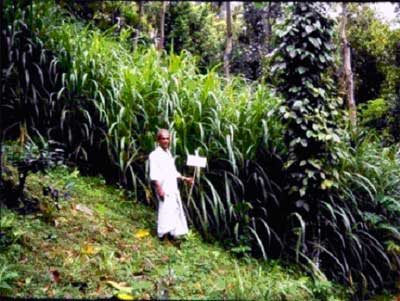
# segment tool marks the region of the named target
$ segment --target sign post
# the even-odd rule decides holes
[[[199,177],[200,175],[200,168],[205,168],[207,163],[207,161],[206,157],[203,157],[199,156],[198,152],[198,148],[195,152],[195,155],[188,155],[187,158],[187,166],[191,166],[194,167],[193,182],[195,182],[196,173]],[[188,199],[190,201],[191,196],[193,189],[194,183],[190,188]]]

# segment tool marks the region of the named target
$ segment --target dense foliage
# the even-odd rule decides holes
[[[179,2],[172,2],[167,5],[167,9],[165,15],[165,37],[164,48],[169,52],[171,51],[178,54],[182,51],[189,51],[193,55],[198,57],[198,64],[201,70],[205,70],[219,64],[224,40],[224,22],[214,13],[210,4],[201,3]],[[134,46],[134,39],[138,39],[138,44],[147,47],[154,45],[159,38],[159,30],[158,25],[160,17],[161,3],[143,1],[139,4],[138,2],[117,2],[105,1],[101,3],[79,2],[81,1],[71,2],[60,0],[59,3],[74,15],[78,17],[94,23],[96,26],[104,31],[111,31],[116,35],[125,35]],[[139,5],[144,13],[139,16]]]
[[[384,144],[389,145],[400,140],[396,134],[399,123],[399,117],[397,108],[398,88],[400,81],[400,29],[391,29],[388,24],[384,23],[372,9],[365,5],[350,5],[349,27],[348,28],[349,42],[352,48],[352,60],[354,68],[355,82],[355,93],[356,101],[360,104],[361,114],[361,123],[370,130],[379,132],[384,139]]]
[[[187,2],[171,2],[166,13],[165,20],[165,36],[166,34],[165,48],[168,52],[171,48],[175,53],[179,53],[184,50],[200,58],[198,64],[201,69],[206,69],[219,63],[221,58],[221,52],[223,45],[224,26],[223,22],[218,22],[216,17],[206,4],[193,3]]]
[[[276,2],[277,3],[268,2],[268,4],[262,3],[257,3],[247,2],[243,4],[243,21],[244,25],[242,30],[239,34],[236,42],[234,43],[232,59],[232,72],[241,74],[248,79],[255,80],[260,78],[264,73],[265,56],[273,49],[273,36],[272,28],[278,18],[282,16],[282,3]]]
[[[347,283],[351,289],[361,295],[366,291],[374,293],[383,287],[393,289],[398,276],[399,248],[399,160],[394,147],[382,149],[377,138],[347,133],[330,76],[333,63],[332,50],[333,23],[327,18],[323,6],[310,3],[296,3],[279,36],[278,60],[275,67],[279,75],[279,96],[266,85],[236,77],[225,79],[214,70],[199,72],[198,61],[187,49],[200,56],[201,68],[217,58],[202,56],[218,44],[208,45],[207,38],[194,33],[202,21],[208,23],[202,30],[211,30],[206,7],[185,3],[173,3],[167,13],[168,41],[176,52],[160,52],[150,45],[132,50],[132,38],[138,19],[119,3],[102,3],[97,22],[91,22],[94,4],[79,3],[78,7],[68,8],[80,18],[72,16],[52,1],[33,1],[31,6],[7,0],[3,22],[2,41],[2,93],[7,96],[1,107],[2,140],[18,138],[22,145],[29,136],[34,137],[38,133],[47,139],[62,143],[68,159],[86,173],[101,173],[108,182],[121,184],[138,201],[153,204],[147,178],[147,156],[154,147],[154,134],[159,127],[170,127],[172,135],[172,152],[177,155],[177,164],[186,174],[194,171],[184,167],[185,155],[197,151],[208,158],[208,167],[199,175],[192,197],[188,200],[189,192],[183,188],[183,197],[190,222],[197,227],[205,239],[219,239],[236,253],[250,253],[262,257],[281,257],[303,263],[316,278],[324,279],[323,272],[331,278]],[[149,20],[158,13],[157,3],[146,8],[153,13],[143,18],[143,26],[150,31],[156,27]],[[383,112],[370,107],[364,116],[376,116]],[[262,43],[265,33],[262,28],[254,36]],[[115,20],[107,23],[108,10],[115,12]],[[252,19],[247,15],[249,24],[260,22],[261,17]],[[396,113],[399,106],[391,105],[387,109]],[[192,34],[199,39],[200,46],[190,39]],[[390,88],[398,74],[392,69],[394,75]],[[252,72],[259,74],[259,64]],[[117,23],[123,18],[126,26]],[[380,102],[374,103],[382,110]]]
[[[390,29],[389,25],[380,20],[374,11],[369,7],[365,5],[356,5],[354,4],[349,6],[350,13],[348,30],[349,41],[352,51],[352,60],[354,68],[355,80],[355,97],[358,103],[362,103],[372,99],[381,98],[387,99],[393,96],[396,92],[396,86],[400,78],[398,54],[398,50],[400,46],[400,29],[394,30]]]
[[[339,215],[337,221],[342,220],[340,227],[347,227],[346,236],[336,235],[336,243],[347,241],[348,249],[347,260],[343,260],[343,267],[352,262],[351,273],[354,276],[356,270],[359,274],[348,281],[360,281],[367,278],[368,282],[365,289],[374,292],[380,291],[382,284],[389,289],[394,289],[395,283],[399,276],[399,231],[400,227],[399,212],[399,164],[398,147],[394,146],[382,148],[377,137],[371,136],[363,137],[362,133],[355,141],[355,145],[344,144],[340,149],[339,153],[347,155],[341,156],[339,172],[341,176],[339,194],[334,206],[328,210],[338,210]],[[340,255],[344,257],[343,250]]]
[[[365,288],[353,287],[361,292],[367,287],[371,290],[378,289],[387,279],[394,280],[397,276],[391,273],[392,264],[385,250],[385,243],[378,239],[383,235],[387,237],[397,237],[399,223],[395,217],[398,209],[396,189],[389,193],[393,199],[384,202],[383,211],[378,196],[371,192],[371,203],[367,206],[364,193],[370,189],[362,189],[358,195],[357,188],[351,189],[355,183],[365,188],[364,180],[370,184],[374,176],[365,172],[361,175],[356,173],[357,161],[351,161],[350,166],[356,170],[350,172],[353,177],[348,178],[349,171],[339,169],[338,163],[357,156],[353,151],[339,150],[337,146],[347,147],[346,135],[338,130],[338,103],[332,95],[323,74],[332,63],[332,22],[327,19],[321,5],[303,3],[295,5],[293,16],[287,23],[286,29],[281,35],[280,55],[275,66],[281,79],[280,88],[285,99],[284,105],[279,110],[287,125],[285,138],[289,154],[285,166],[289,174],[288,184],[291,194],[291,202],[288,207],[298,228],[292,241],[285,244],[290,247],[295,247],[296,259],[302,258],[316,269],[321,268],[334,278],[344,281],[353,286],[353,282],[361,284],[364,280]],[[386,161],[385,156],[374,161],[381,165]],[[376,216],[381,215],[383,219],[371,221],[371,215]],[[398,170],[397,163],[387,164]],[[381,166],[376,170],[385,170]],[[362,179],[357,182],[358,175]],[[344,177],[348,182],[342,182]]]

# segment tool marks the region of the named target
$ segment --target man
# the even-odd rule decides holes
[[[186,219],[182,205],[177,183],[177,178],[192,185],[193,185],[193,178],[183,176],[177,171],[174,160],[169,150],[170,140],[170,135],[168,130],[164,129],[160,129],[157,133],[157,139],[158,145],[154,151],[149,155],[150,167],[150,179],[155,189],[157,198],[159,201],[158,211],[157,230],[158,237],[162,239],[166,236],[172,236],[172,240],[188,233],[188,228]]]

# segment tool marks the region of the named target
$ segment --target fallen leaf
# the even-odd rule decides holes
[[[114,281],[107,281],[105,282],[114,288],[118,290],[122,293],[124,292],[127,293],[131,293],[132,291],[132,287],[128,287],[126,286],[127,284],[126,282],[122,282],[118,283]]]
[[[92,209],[91,209],[86,206],[81,204],[77,204],[76,206],[75,204],[75,209],[84,213],[91,216],[93,215],[93,213]]]
[[[144,229],[140,229],[135,233],[134,237],[135,235],[135,238],[139,238],[139,239],[149,236],[150,234],[149,230]]]
[[[135,299],[133,295],[125,293],[118,293],[117,296],[118,299],[123,300],[133,300]]]
[[[96,254],[98,251],[99,250],[92,245],[90,244],[85,246],[84,246],[81,251],[83,254],[92,255]]]

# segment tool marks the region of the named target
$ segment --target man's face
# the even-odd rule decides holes
[[[158,137],[158,142],[161,147],[165,150],[167,150],[169,146],[170,142],[170,140],[169,133],[165,132],[162,132]]]

